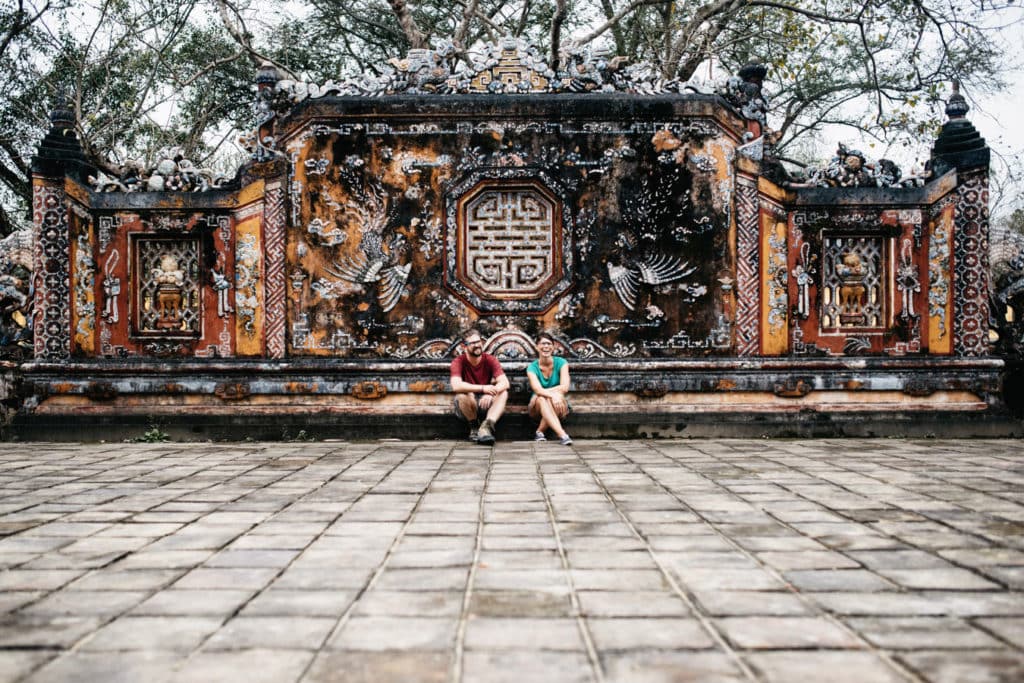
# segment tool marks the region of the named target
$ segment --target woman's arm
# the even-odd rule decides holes
[[[526,374],[532,391],[535,395],[548,398],[552,398],[552,391],[543,388],[538,377],[534,373],[527,370]]]
[[[560,372],[560,380],[557,388],[563,396],[569,393],[571,384],[568,361],[562,365]]]

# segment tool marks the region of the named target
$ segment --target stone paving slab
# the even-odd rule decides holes
[[[134,681],[266,681],[276,683],[571,681],[961,682],[1024,681],[1024,444],[1014,440],[718,440],[579,441],[569,449],[553,443],[499,442],[491,449],[453,441],[187,444],[0,444],[0,682]]]

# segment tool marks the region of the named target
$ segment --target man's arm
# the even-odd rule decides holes
[[[471,384],[463,380],[461,376],[455,375],[451,375],[450,380],[452,390],[456,393],[483,393],[484,385],[479,385]]]
[[[510,387],[510,382],[504,372],[495,378],[495,382],[492,386],[494,390],[493,394],[498,394],[507,391]]]

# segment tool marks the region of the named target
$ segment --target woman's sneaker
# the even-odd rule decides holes
[[[573,444],[573,442],[571,438],[567,433],[566,435],[560,438],[560,441],[561,445],[569,446]]]
[[[545,441],[547,440],[543,432],[537,431],[535,435],[534,441],[538,442]]]

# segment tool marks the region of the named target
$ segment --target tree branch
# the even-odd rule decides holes
[[[661,4],[667,0],[633,0],[632,2],[609,19],[603,24],[582,38],[573,41],[572,46],[577,47],[587,44],[599,37],[616,25],[624,18],[640,7],[650,5]]]
[[[567,12],[566,0],[556,0],[556,10],[552,20],[550,36],[550,43],[551,55],[549,64],[551,68],[557,71],[559,67],[559,58],[562,28],[566,18]]]
[[[426,35],[421,32],[405,0],[387,0],[398,22],[407,41],[412,49],[422,49],[428,47],[428,40]]]

